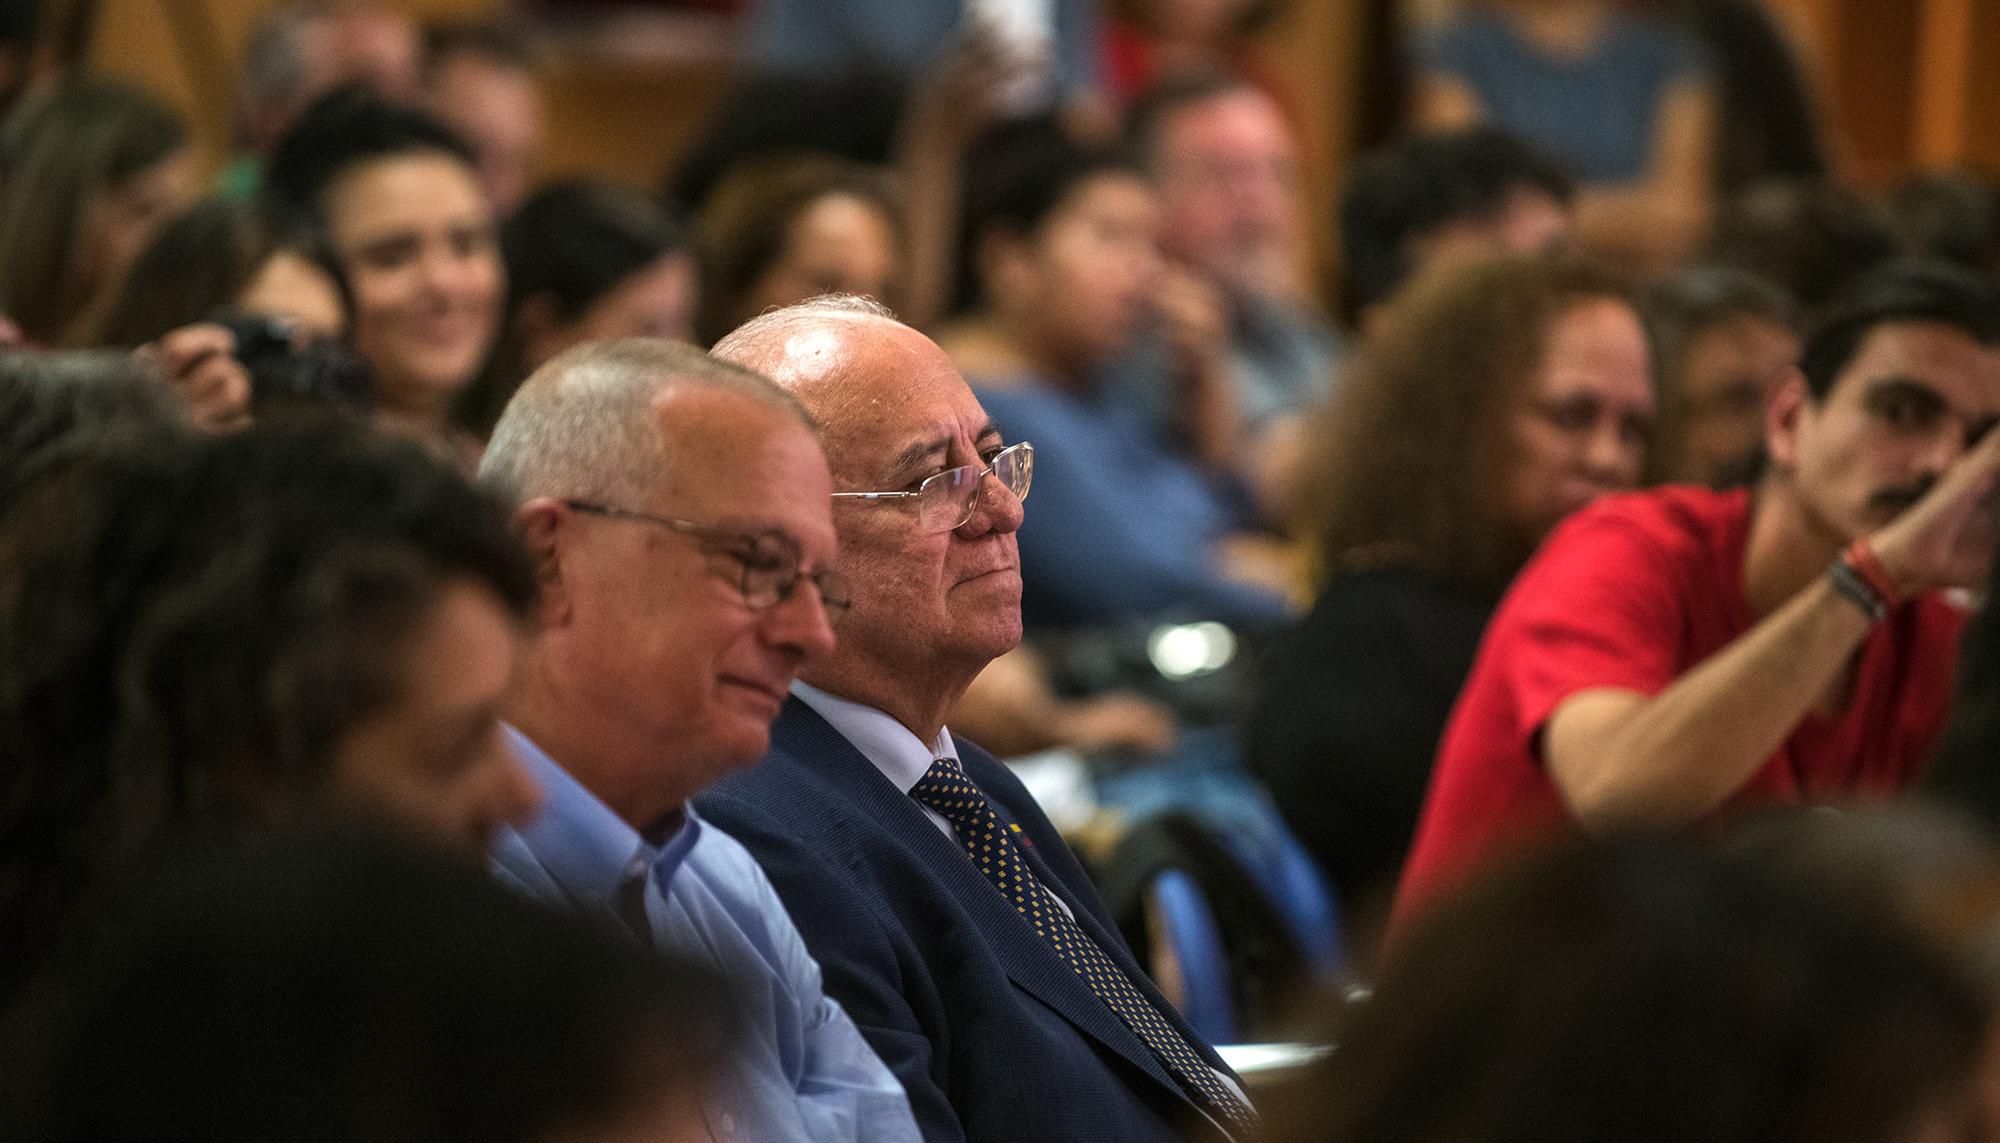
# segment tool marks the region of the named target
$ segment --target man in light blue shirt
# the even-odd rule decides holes
[[[799,668],[828,654],[849,595],[832,569],[831,477],[808,418],[794,400],[761,377],[686,347],[651,339],[593,343],[561,355],[525,382],[502,416],[482,464],[481,479],[516,504],[515,521],[538,568],[542,630],[508,707],[512,746],[548,794],[539,818],[501,836],[493,854],[500,876],[536,896],[610,915],[651,946],[705,960],[737,980],[740,1052],[720,1066],[716,1093],[703,1110],[718,1140],[916,1140],[919,1136],[904,1091],[843,1010],[822,991],[820,970],[762,871],[736,841],[693,814],[687,799],[767,749],[770,724]]]

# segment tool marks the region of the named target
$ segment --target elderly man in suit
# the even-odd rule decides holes
[[[864,299],[825,297],[762,316],[723,339],[714,354],[768,375],[800,400],[819,422],[834,481],[835,524],[854,597],[834,653],[805,667],[772,731],[772,751],[755,768],[720,782],[699,806],[756,855],[824,969],[826,984],[903,1083],[927,1139],[1147,1140],[1248,1135],[1255,1118],[1230,1073],[1142,974],[1080,867],[1020,783],[988,754],[950,736],[944,717],[982,667],[1019,642],[1021,585],[1015,539],[1032,470],[1031,446],[1007,443],[937,345]]]

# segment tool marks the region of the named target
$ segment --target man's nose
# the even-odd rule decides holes
[[[785,597],[766,609],[763,618],[767,640],[777,645],[797,649],[803,663],[815,662],[834,650],[837,639],[833,625],[815,581],[809,577],[802,577]]]
[[[982,479],[970,517],[956,531],[967,539],[991,532],[1010,533],[1018,529],[1024,518],[1024,503],[996,474],[988,473]]]

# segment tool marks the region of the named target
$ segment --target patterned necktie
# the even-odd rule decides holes
[[[1238,1133],[1253,1133],[1258,1119],[1152,1005],[1117,964],[1055,903],[1050,892],[1035,879],[1010,834],[1020,832],[1018,825],[1003,824],[983,793],[971,782],[956,759],[938,759],[909,793],[950,822],[974,863],[1099,998],[1181,1081]]]

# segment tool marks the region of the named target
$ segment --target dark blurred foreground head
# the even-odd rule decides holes
[[[164,842],[191,832],[254,837],[305,808],[326,804],[378,813],[474,851],[501,821],[526,814],[537,795],[499,739],[498,716],[533,595],[533,578],[499,508],[413,446],[330,424],[257,428],[222,438],[148,439],[54,457],[12,491],[0,523],[0,933],[0,999],[5,997],[92,894],[129,876]]]
[[[1676,842],[1618,841],[1574,845],[1536,856],[1435,910],[1394,952],[1372,1000],[1358,1007],[1324,1070],[1294,1092],[1295,1132],[1273,1138],[1330,1141],[1658,1141],[1969,1140],[1975,1136],[1970,1084],[1985,1036],[1986,1001],[1935,948],[1893,919],[1873,893],[1853,894],[1823,875],[1753,857],[1721,857]]]
[[[247,853],[207,853],[170,862],[127,895],[64,969],[45,1036],[34,1115],[13,1121],[25,1139],[482,1141],[702,1139],[697,1102],[709,1062],[726,1048],[725,984],[700,966],[661,960],[578,919],[519,899],[482,872],[381,837],[347,830],[289,837]]]

